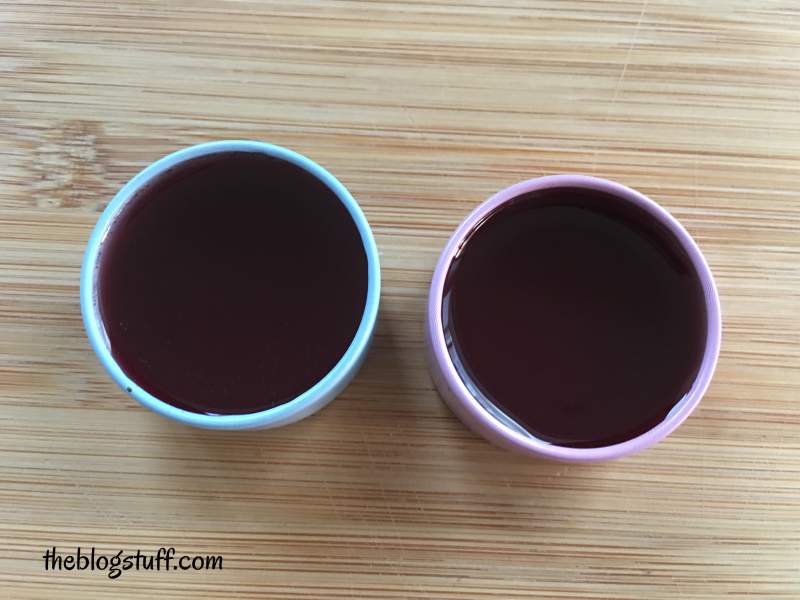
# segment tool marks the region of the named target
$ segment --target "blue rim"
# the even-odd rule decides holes
[[[80,304],[85,328],[91,345],[103,366],[117,384],[145,407],[172,419],[199,427],[218,429],[240,429],[273,426],[290,423],[310,414],[327,404],[348,383],[359,367],[369,346],[377,318],[380,292],[380,272],[378,252],[371,229],[362,210],[346,188],[328,171],[313,161],[294,151],[267,143],[244,140],[228,140],[204,143],[182,149],[161,158],[134,176],[114,197],[102,213],[91,234],[83,260],[80,284]],[[184,161],[203,155],[229,151],[260,152],[292,163],[304,169],[325,183],[344,204],[357,226],[366,252],[368,265],[368,286],[364,314],[352,342],[337,364],[317,383],[298,397],[284,404],[258,412],[239,415],[206,415],[183,410],[156,398],[127,376],[111,355],[106,335],[98,314],[96,303],[95,275],[100,248],[112,222],[125,202],[143,185],[164,171]]]

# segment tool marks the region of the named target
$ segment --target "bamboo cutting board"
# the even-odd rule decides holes
[[[800,598],[800,4],[790,1],[489,1],[287,2],[8,1],[0,5],[0,587],[3,598],[486,598],[653,599]],[[291,147],[330,168],[360,201],[374,229],[383,260],[384,293],[375,346],[356,381],[330,407],[303,422],[279,430],[236,433],[200,431],[169,422],[136,405],[110,382],[87,346],[79,314],[78,277],[83,246],[100,211],[123,182],[154,159],[184,145],[220,138],[253,138]],[[634,457],[607,464],[580,466],[530,460],[497,450],[464,429],[438,399],[422,361],[425,296],[435,259],[451,231],[476,203],[517,180],[560,172],[582,172],[617,179],[654,197],[683,222],[702,246],[718,280],[724,315],[723,347],[716,378],[698,411],[667,441]],[[64,552],[90,548],[108,554],[173,546],[180,554],[223,555],[222,571],[129,571],[113,581],[100,571],[45,571],[42,554],[53,546]]]

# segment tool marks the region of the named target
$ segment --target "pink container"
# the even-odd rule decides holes
[[[460,420],[472,430],[500,447],[527,454],[568,461],[598,461],[616,458],[637,452],[658,442],[678,427],[696,407],[710,383],[719,354],[721,331],[721,321],[718,294],[709,268],[701,252],[692,238],[676,219],[656,203],[639,192],[612,181],[582,175],[555,175],[521,182],[499,192],[477,207],[461,224],[450,238],[437,263],[430,288],[426,326],[429,365],[433,380],[443,399]],[[529,192],[557,187],[579,187],[601,191],[638,206],[646,211],[670,230],[686,250],[699,277],[704,292],[707,315],[706,347],[697,376],[689,391],[663,421],[643,434],[620,443],[601,447],[581,448],[558,446],[521,433],[507,426],[487,411],[469,391],[455,369],[445,345],[442,317],[442,301],[445,279],[455,254],[474,228],[492,212],[514,198]]]

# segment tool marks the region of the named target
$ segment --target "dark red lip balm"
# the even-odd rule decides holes
[[[446,336],[453,340],[448,350],[463,380],[527,431],[545,441],[568,447],[596,447],[618,443],[637,436],[661,422],[689,390],[697,375],[705,347],[707,325],[702,284],[685,251],[670,232],[642,210],[599,191],[566,186],[523,194],[492,214],[470,235],[446,276],[443,316]]]
[[[97,279],[97,303],[113,356],[125,373],[150,394],[179,408],[198,413],[220,415],[252,413],[285,403],[311,387],[335,366],[352,341],[364,313],[368,285],[367,258],[358,228],[342,202],[331,189],[308,171],[285,160],[257,152],[234,151],[208,154],[183,162],[156,177],[128,203],[112,225],[100,255]]]

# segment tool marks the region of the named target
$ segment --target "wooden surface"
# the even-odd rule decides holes
[[[408,2],[110,2],[103,0],[12,2],[0,4],[0,587],[3,598],[458,598],[507,600],[517,598],[621,599],[800,598],[800,28],[798,2],[598,1]],[[329,408],[299,424],[273,431],[221,434],[182,427],[142,409],[110,383],[87,345],[78,309],[78,276],[83,246],[100,211],[121,184],[152,160],[181,146],[218,138],[254,138],[289,146],[324,164],[348,186],[368,214],[382,254],[384,290],[375,346],[357,380]],[[699,241],[718,279],[724,314],[723,348],[716,378],[698,411],[669,440],[639,455],[606,465],[577,466],[527,460],[495,449],[465,430],[438,400],[423,363],[423,319],[426,291],[436,256],[455,225],[484,197],[520,179],[559,172],[584,172],[617,179],[647,193],[671,210]],[[48,546],[66,551],[78,545],[109,553],[173,546],[182,554],[223,554],[222,572],[126,572],[113,582],[100,572],[45,572],[41,555]]]

